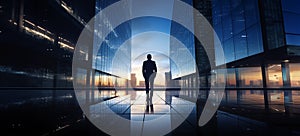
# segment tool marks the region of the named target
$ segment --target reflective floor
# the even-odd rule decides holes
[[[152,101],[153,107],[149,105],[147,107],[147,96],[144,91],[130,91],[130,95],[121,96],[116,98],[94,104],[89,107],[89,111],[90,120],[97,126],[107,125],[106,123],[101,125],[98,121],[107,122],[104,118],[110,118],[110,125],[107,127],[114,132],[114,129],[119,127],[123,129],[122,132],[124,131],[131,135],[160,135],[167,134],[182,123],[189,114],[191,112],[194,110],[193,114],[190,116],[194,116],[192,120],[187,119],[186,122],[188,124],[184,130],[188,130],[190,135],[191,134],[195,135],[196,133],[193,128],[197,127],[196,124],[196,116],[195,112],[196,104],[182,99],[177,97],[167,96],[171,98],[167,98],[164,91],[158,91],[153,93]],[[124,118],[124,120],[122,121],[116,117],[112,116],[109,110],[112,110],[116,115]],[[126,124],[125,126],[119,123]],[[106,105],[108,108],[105,109]],[[105,105],[102,104],[105,103]]]
[[[37,135],[108,135],[104,133],[110,130],[102,131],[98,129],[97,122],[105,123],[113,131],[118,130],[117,128],[125,129],[127,134],[136,135],[152,135],[156,134],[177,135],[300,135],[300,93],[296,90],[289,90],[291,95],[287,95],[286,90],[268,90],[268,106],[264,104],[264,95],[263,90],[227,90],[218,111],[206,125],[202,127],[198,127],[198,121],[203,109],[207,95],[207,91],[200,91],[196,102],[180,97],[181,91],[155,91],[152,98],[153,110],[150,106],[147,111],[147,94],[143,91],[127,91],[95,90],[93,94],[94,98],[92,102],[88,105],[87,112],[83,112],[79,106],[75,94],[73,90],[2,90],[0,102],[1,123],[2,133],[9,135],[18,135],[22,134]],[[183,92],[191,97],[196,94]],[[126,122],[119,123],[120,119]],[[111,113],[116,115],[111,118]],[[103,113],[110,113],[109,116]],[[116,116],[120,118],[115,120]],[[104,119],[110,119],[108,122]]]

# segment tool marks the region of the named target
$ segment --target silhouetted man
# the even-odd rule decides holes
[[[148,113],[149,109],[149,105],[150,106],[152,113],[153,111],[153,107],[152,100],[154,85],[153,86],[154,82],[154,79],[156,75],[157,69],[155,61],[152,61],[151,58],[152,58],[151,54],[148,54],[147,57],[148,60],[144,61],[143,64],[142,70],[143,74],[143,76],[145,79],[145,84],[146,88],[147,100],[146,98],[147,104],[146,110]],[[149,87],[149,83],[151,88],[150,95],[150,99],[149,96],[149,92],[150,88]]]

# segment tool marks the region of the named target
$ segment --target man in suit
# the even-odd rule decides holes
[[[146,91],[147,97],[146,101],[147,101],[146,111],[149,112],[149,106],[150,106],[152,113],[153,111],[153,106],[152,101],[154,85],[153,86],[154,82],[154,79],[156,75],[157,71],[157,69],[155,61],[150,60],[152,59],[151,53],[147,55],[147,60],[143,62],[142,73],[143,71],[143,76],[145,80]],[[149,95],[149,91],[150,89],[151,87],[150,96]],[[149,85],[150,87],[149,89]]]

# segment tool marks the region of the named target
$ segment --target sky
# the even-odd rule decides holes
[[[170,30],[171,24],[170,20],[165,19],[156,17],[147,16],[140,18],[136,18],[132,20],[132,35],[131,42],[132,46],[131,47],[131,73],[135,73],[137,78],[137,84],[139,84],[139,81],[144,81],[142,74],[142,67],[143,61],[147,60],[146,56],[148,53],[152,54],[152,58],[156,63],[158,70],[157,75],[155,79],[154,84],[161,85],[165,85],[165,73],[170,71],[169,53],[170,47]],[[154,7],[161,6],[166,6],[160,9],[164,9],[163,11],[154,11],[163,13],[167,16],[172,17],[172,4],[164,4],[156,5],[159,3],[149,3],[147,7],[143,6],[143,8],[132,8],[138,13],[147,15],[149,11],[153,12],[153,9],[159,9]],[[142,7],[137,5],[137,6],[133,5],[133,7]]]
[[[158,69],[157,77],[154,84],[165,85],[165,73],[170,71],[169,53],[170,47],[170,33],[171,21],[167,19],[151,16],[151,14],[156,13],[164,17],[168,18],[172,18],[173,10],[173,3],[169,3],[169,1],[163,1],[160,3],[155,3],[151,1],[137,1],[131,3],[131,15],[135,14],[142,17],[132,19],[130,22],[131,27],[132,37],[123,43],[120,47],[115,57],[113,62],[121,61],[119,54],[122,54],[122,48],[129,48],[130,45],[131,53],[131,73],[135,73],[138,81],[137,84],[145,79],[142,76],[142,72],[141,68],[144,60],[146,60],[146,56],[148,53],[152,54],[152,58],[156,62]],[[126,70],[126,74],[119,69],[111,71],[115,75],[126,75],[127,71]],[[118,64],[114,63],[116,66]]]
[[[162,85],[164,85],[165,81],[165,75],[164,77],[165,72],[166,72],[170,71],[169,54],[169,43],[170,39],[169,35],[160,32],[150,31],[151,32],[147,32],[141,33],[133,37],[131,42],[132,46],[131,45],[132,50],[131,61],[131,73],[135,73],[138,81],[144,81],[144,79],[142,75],[142,67],[143,61],[147,60],[146,55],[150,53],[152,56],[152,61],[153,59],[156,63],[158,71],[157,74],[155,81],[155,84]]]

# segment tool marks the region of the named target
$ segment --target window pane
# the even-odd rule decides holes
[[[227,83],[226,81],[227,87],[236,87],[236,80],[235,69],[227,69]]]
[[[296,45],[300,46],[300,35],[291,35],[287,34],[286,37],[287,46],[288,45]]]
[[[224,42],[223,46],[225,57],[226,63],[231,62],[235,60],[234,51],[234,49],[233,38],[231,38]]]
[[[247,68],[238,68],[239,77],[238,82],[239,80],[240,87],[262,87],[262,79],[261,68],[259,67],[251,67]]]
[[[300,26],[299,28],[300,20],[300,15],[298,14],[297,14],[286,12],[283,13],[284,17],[284,21],[285,31],[287,33],[300,34]]]
[[[296,64],[291,64],[289,65],[290,69],[290,74],[291,86],[294,87],[300,87],[300,73],[299,69],[300,65],[299,63],[294,63]]]
[[[247,53],[248,55],[247,51],[248,53],[247,48],[247,44],[246,40],[247,38],[245,32],[243,32],[240,34],[235,36],[234,38],[235,54],[236,59],[239,59],[244,58],[248,56]]]
[[[229,0],[223,0],[222,5],[223,3],[222,8],[222,16],[223,32],[223,36],[224,40],[231,38],[233,33],[232,30],[232,20],[230,11],[231,7],[231,4]]]
[[[282,0],[282,6],[283,10],[293,12],[295,13],[299,13],[300,15],[300,7],[299,9],[300,1],[298,0]]]
[[[223,40],[222,25],[220,24],[217,25],[216,26],[215,24],[214,29],[220,41],[222,42]]]
[[[245,13],[246,27],[249,27],[259,22],[259,15],[258,4],[256,0],[244,0],[244,4],[246,5],[245,8]]]
[[[281,64],[271,64],[273,65],[269,65],[267,69],[268,73],[267,71],[268,75],[268,81],[267,83],[268,87],[282,87],[283,83],[282,79],[282,75]]]
[[[228,16],[223,16],[223,22],[222,20],[223,28],[223,36],[224,40],[231,38],[233,33],[232,30],[232,20],[230,15],[226,15]]]
[[[241,0],[233,0],[232,3],[232,13],[233,33],[234,35],[239,33],[243,30],[245,29],[245,22],[244,15],[244,11],[243,7],[242,2]]]
[[[258,25],[256,25],[252,27],[247,30],[247,37],[248,47],[249,55],[252,55],[260,53],[263,51],[263,47],[262,43],[260,26]]]

